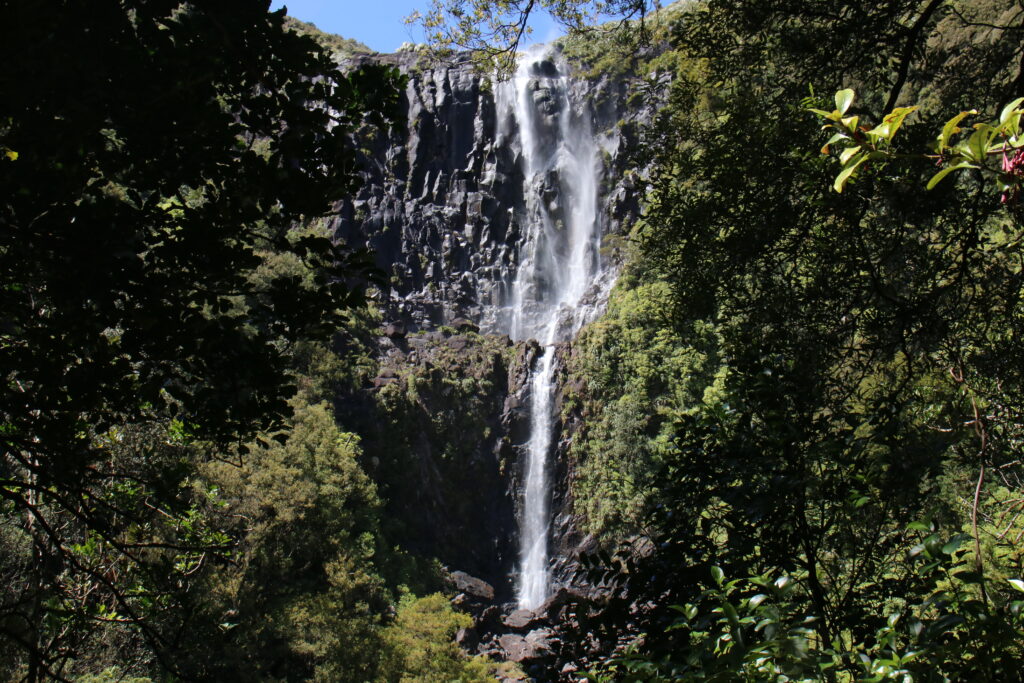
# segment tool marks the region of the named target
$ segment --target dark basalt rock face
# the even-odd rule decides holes
[[[498,134],[502,123],[495,98],[496,85],[466,62],[429,66],[417,51],[353,58],[353,63],[370,60],[391,62],[409,76],[405,96],[407,116],[406,131],[362,139],[362,185],[354,197],[342,204],[332,226],[335,235],[350,244],[370,247],[389,284],[381,299],[391,322],[402,322],[412,331],[450,324],[458,318],[479,322],[489,309],[503,304],[515,272],[522,229],[517,220],[523,206],[523,173],[519,151]],[[644,189],[630,170],[629,150],[634,147],[637,124],[653,115],[648,111],[623,115],[628,82],[607,77],[573,83],[574,101],[589,108],[593,128],[603,150],[604,184],[601,201],[609,234],[621,234],[636,219]],[[538,77],[558,74],[551,60],[537,63]],[[543,189],[548,202],[559,203],[557,181]],[[533,96],[539,100],[551,97],[545,88],[536,88]],[[556,105],[552,102],[550,127],[556,127]]]
[[[522,182],[512,151],[493,144],[497,122],[493,95],[468,64],[421,69],[417,52],[383,56],[409,75],[406,92],[407,132],[366,141],[362,161],[364,184],[354,197],[343,204],[333,227],[336,235],[351,244],[365,245],[374,250],[378,266],[388,274],[390,287],[383,302],[391,318],[405,322],[410,330],[429,329],[461,317],[478,321],[482,306],[497,305],[500,292],[492,290],[515,260],[518,232],[509,209],[517,205]]]

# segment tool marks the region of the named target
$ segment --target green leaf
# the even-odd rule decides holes
[[[890,139],[891,133],[890,127],[888,123],[883,123],[867,131],[867,134],[873,143],[875,143],[880,139],[884,139],[886,140]]]
[[[838,91],[835,95],[835,102],[837,108],[841,114],[845,114],[851,104],[852,104],[855,94],[851,88]]]
[[[829,154],[831,145],[837,142],[845,139],[849,139],[849,136],[843,132],[835,133],[821,149],[821,154]]]
[[[713,579],[720,587],[724,581],[724,573],[721,568],[717,566],[713,566],[710,571]]]
[[[840,163],[844,166],[847,164],[854,155],[861,151],[861,147],[857,146],[845,148],[839,158]]]
[[[880,137],[890,140],[902,125],[907,116],[916,110],[918,106],[900,107],[894,109],[887,115],[883,119],[883,123],[871,131]]]
[[[945,168],[936,173],[929,181],[926,187],[927,191],[933,189],[941,180],[954,171],[966,168],[977,168],[979,167],[966,161],[961,161],[961,162]]]
[[[833,186],[836,192],[841,193],[844,188],[846,183],[861,164],[868,160],[868,154],[863,154],[858,157],[856,154],[853,158],[857,161],[852,161],[844,168],[836,179]]]
[[[966,149],[969,153],[968,156],[978,163],[983,163],[989,149],[989,144],[996,131],[990,126],[986,124],[975,124],[976,131],[970,136],[967,142]]]
[[[929,626],[929,631],[938,634],[946,633],[961,624],[965,623],[965,618],[957,614],[947,614],[939,619]]]
[[[949,146],[948,142],[951,136],[961,131],[958,125],[966,116],[978,114],[977,110],[970,110],[961,112],[948,121],[944,126],[942,131],[937,139],[938,143],[936,151],[941,152]]]
[[[1000,124],[1005,124],[1020,106],[1024,101],[1024,96],[1013,101],[1004,107],[1000,115],[999,120]]]
[[[722,605],[723,610],[728,620],[734,625],[738,624],[739,618],[735,608],[731,603],[727,602],[723,602]]]
[[[1012,140],[1020,131],[1020,120],[1023,112],[1019,111],[1012,112],[1008,119],[999,126],[999,130],[1000,134]],[[1011,143],[1008,139],[1004,144]]]
[[[924,629],[924,624],[920,620],[913,616],[908,623],[908,630],[915,638],[919,637],[921,633]]]
[[[1008,583],[1009,583],[1017,590],[1024,593],[1024,581],[1017,579],[1008,579]]]
[[[957,534],[944,545],[941,553],[951,555],[957,551],[965,541],[971,538],[965,534]]]

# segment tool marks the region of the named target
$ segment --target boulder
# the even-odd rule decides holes
[[[477,625],[486,630],[492,632],[500,630],[502,626],[501,621],[501,610],[499,606],[495,605],[491,605],[484,609],[476,620]]]
[[[524,636],[517,634],[506,634],[499,637],[499,644],[507,660],[519,663],[553,656],[551,633],[550,629],[537,629]]]
[[[509,628],[517,630],[524,630],[539,621],[543,619],[542,613],[538,613],[527,609],[517,609],[507,615],[502,619],[502,623]]]
[[[479,326],[472,321],[464,317],[460,317],[452,321],[451,326],[452,327],[461,332],[479,332]]]
[[[401,338],[405,337],[407,333],[406,326],[403,322],[392,322],[384,326],[384,335],[389,338]]]
[[[569,602],[574,596],[572,592],[565,587],[560,587],[556,592],[551,595],[535,610],[538,615],[550,622],[557,621],[558,614],[562,607]]]
[[[457,590],[479,600],[490,601],[494,600],[494,589],[489,583],[461,571],[453,571],[449,573],[449,578],[451,582]]]
[[[455,642],[465,650],[472,651],[479,644],[479,636],[474,628],[460,628],[455,635]]]
[[[551,654],[555,644],[559,641],[550,628],[539,628],[531,631],[525,636],[525,640],[529,644],[539,653],[543,655]]]

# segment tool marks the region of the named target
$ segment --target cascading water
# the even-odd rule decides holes
[[[524,609],[539,607],[552,589],[548,552],[551,490],[549,473],[555,423],[553,408],[556,344],[570,339],[595,313],[602,296],[592,296],[594,290],[606,289],[599,249],[602,230],[598,209],[600,154],[585,107],[573,108],[572,83],[564,63],[538,46],[521,57],[515,77],[499,85],[496,94],[500,125],[499,144],[518,145],[524,180],[524,215],[519,218],[522,234],[517,271],[511,286],[508,305],[501,311],[499,328],[515,340],[535,339],[544,347],[533,371],[530,398],[530,434],[522,502],[518,603]]]

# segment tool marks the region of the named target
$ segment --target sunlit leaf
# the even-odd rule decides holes
[[[977,166],[965,161],[963,161],[942,169],[931,178],[927,184],[926,189],[931,190],[942,180],[951,173],[957,170],[968,168],[978,168]]]
[[[724,573],[722,569],[718,566],[713,566],[710,571],[713,579],[720,587],[723,583],[724,579]]]
[[[905,119],[919,107],[913,106],[911,107],[898,107],[883,118],[883,124],[875,130],[883,129],[884,133],[880,131],[879,135],[891,140],[892,137],[902,125]]]
[[[986,124],[976,124],[975,131],[968,140],[966,146],[966,150],[970,153],[967,155],[975,161],[980,163],[984,161],[986,155],[989,150],[989,144],[995,133],[994,129],[990,126]]]
[[[869,159],[868,154],[863,154],[855,161],[851,161],[840,173],[836,179],[833,186],[836,192],[841,193],[847,182],[852,176],[859,166]]]
[[[937,151],[941,151],[949,146],[949,139],[954,135],[960,132],[959,124],[966,116],[978,114],[977,110],[970,110],[961,112],[948,121],[944,126],[942,131],[938,137],[938,142]]]
[[[1024,97],[1020,97],[1008,104],[1002,111],[999,118],[1000,125],[1006,123],[1024,101]]]
[[[851,104],[852,104],[855,94],[851,88],[838,91],[835,95],[835,100],[836,106],[840,113],[845,114]]]

